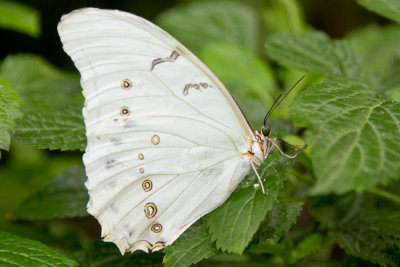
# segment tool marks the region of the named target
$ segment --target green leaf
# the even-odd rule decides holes
[[[299,243],[296,247],[294,251],[294,255],[292,255],[292,259],[291,262],[294,263],[299,261],[299,260],[304,258],[308,256],[314,252],[318,249],[323,245],[323,237],[319,233],[315,233],[306,237],[302,240]]]
[[[379,92],[384,92],[398,86],[399,77],[398,79],[400,53],[399,45],[400,35],[400,27],[397,25],[379,26],[375,25],[370,25],[354,32],[350,36],[350,40],[355,47],[360,51],[364,59],[364,68],[368,76],[369,84]]]
[[[259,98],[263,101],[265,105],[270,106],[274,100],[277,93],[277,87],[272,69],[270,67],[262,58],[245,48],[235,45],[224,43],[213,43],[205,47],[202,54],[202,57],[204,61],[228,87],[233,87],[237,90],[240,88],[245,94],[255,98]],[[235,68],[227,68],[227,66],[235,66]]]
[[[288,32],[295,33],[302,33],[306,31],[308,27],[305,20],[304,15],[297,1],[287,0],[282,0],[278,1],[274,1],[262,11],[262,18],[269,30],[275,33],[284,33]]]
[[[272,209],[267,214],[266,218],[260,227],[257,237],[261,240],[267,240],[272,239],[273,241],[277,241],[281,238],[283,233],[288,231],[292,225],[296,223],[296,219],[300,214],[303,209],[304,202],[278,202],[273,205]]]
[[[367,209],[372,208],[367,202],[364,194],[347,193],[349,194],[332,197],[327,196],[321,197],[312,205],[312,213],[316,219],[318,221],[324,224],[333,229],[337,228],[344,223],[353,217],[362,210],[363,206]]]
[[[0,148],[8,151],[11,139],[10,135],[14,133],[16,125],[16,120],[21,119],[22,115],[20,108],[20,103],[19,105],[20,100],[17,94],[14,89],[10,87],[4,79],[0,78]]]
[[[192,226],[176,241],[172,245],[165,248],[164,251],[166,253],[164,261],[166,267],[179,266],[189,266],[197,263],[203,259],[207,258],[217,253],[215,246],[210,240],[207,226],[205,220],[201,220]]]
[[[6,232],[0,231],[0,265],[5,267],[24,266],[28,267],[35,266],[77,266],[78,264],[64,255],[48,247],[37,241],[26,239]]]
[[[397,22],[398,23],[400,23],[400,2],[397,0],[357,0],[358,3],[366,8],[371,11],[379,14],[385,17],[393,20]]]
[[[196,54],[200,53],[202,48],[208,43],[213,42],[224,42],[239,45],[247,48],[253,51],[257,50],[258,44],[258,33],[259,29],[257,13],[252,7],[235,2],[200,2],[189,4],[185,6],[177,7],[164,12],[157,18],[157,24],[159,25],[176,38]]]
[[[33,220],[57,218],[67,218],[79,216],[87,216],[86,207],[89,198],[84,183],[86,180],[86,176],[82,166],[75,166],[68,169],[62,175],[55,177],[53,181],[46,185],[45,187],[23,201],[15,212],[14,217],[21,219]]]
[[[400,261],[400,215],[397,209],[391,210],[379,208],[381,209],[374,209],[364,210],[345,223],[338,229],[329,232],[330,236],[337,241],[340,246],[350,255],[379,264],[383,266],[388,265],[393,266],[397,266]]]
[[[400,72],[400,57],[392,59],[391,63],[385,71],[384,73],[380,73],[380,78],[379,83],[377,86],[377,91],[381,93],[383,92],[387,92],[393,90],[400,89],[400,76],[398,75]]]
[[[85,267],[92,267],[96,266],[109,267],[122,267],[141,266],[145,267],[147,266],[151,267],[162,266],[162,254],[158,252],[147,254],[143,252],[136,252],[132,254],[126,254],[122,256],[120,252],[116,246],[112,243],[108,243],[101,241],[96,241],[88,247],[84,248],[83,250],[79,251],[74,254],[74,259],[79,262],[80,266]]]
[[[382,189],[366,190],[362,193],[350,193],[345,195],[339,196],[320,197],[311,207],[311,212],[315,215],[316,219],[329,227],[328,234],[336,240],[339,244],[348,254],[386,266],[394,262],[398,263],[400,255],[400,247],[399,222],[400,216],[398,212],[398,202],[393,200],[388,194],[392,191],[396,197],[399,191],[400,182],[395,182],[390,184],[386,191]],[[374,195],[370,194],[373,190],[377,193]]]
[[[369,66],[367,67],[381,68],[385,68],[389,64],[392,58],[400,56],[399,42],[400,34],[400,25],[389,25],[383,26],[373,25],[369,25],[353,32],[349,35],[349,39],[364,56],[364,60],[367,65],[374,64],[378,66]]]
[[[304,34],[287,34],[271,35],[266,44],[267,55],[285,67],[313,73],[321,74],[329,78],[334,78],[341,77],[352,78],[361,81],[366,80],[362,66],[363,59],[361,55],[349,42],[344,40],[332,41],[325,33],[319,32],[312,32]]]
[[[400,88],[398,88],[396,89],[390,90],[385,92],[386,96],[390,97],[389,98],[398,102],[400,102]]]
[[[286,264],[285,266],[289,265],[292,256],[291,253],[293,249],[293,242],[289,239],[283,239],[282,242],[276,242],[271,240],[265,241],[263,241],[257,244],[250,247],[248,251],[249,253],[254,254],[270,254],[275,255],[281,258]]]
[[[257,183],[257,179],[254,173],[247,175],[242,184],[228,199],[224,204],[212,212],[207,216],[212,240],[216,240],[216,247],[225,251],[236,253],[242,253],[250,241],[264,219],[268,211],[271,210],[273,202],[275,201],[286,180],[292,161],[284,157],[278,156],[271,154],[260,167],[258,171],[263,181],[264,187],[268,193],[265,197],[259,189],[255,189],[253,184]]]
[[[58,70],[43,58],[37,55],[21,54],[16,55],[11,55],[5,58],[0,69],[0,74],[10,85],[16,89],[22,99],[22,103],[21,107],[24,113],[42,111],[56,111],[68,108],[72,104],[81,104],[83,107],[83,97],[81,93],[81,89],[79,83],[79,75]]]
[[[206,64],[221,80],[229,89],[253,127],[260,127],[260,123],[265,115],[265,111],[266,107],[271,106],[274,99],[277,95],[277,87],[272,70],[262,58],[244,47],[223,43],[213,43],[206,46],[201,54],[203,59]],[[235,68],[227,68],[227,66],[235,66]]]
[[[67,109],[62,111],[26,113],[23,121],[18,126],[14,139],[22,143],[34,145],[40,149],[59,149],[63,151],[66,150],[84,150],[86,146],[85,126],[84,126],[82,114],[82,107],[77,105],[72,105]]]
[[[302,92],[291,106],[291,116],[295,123],[305,126],[311,126],[310,133],[311,156],[314,161],[314,169],[318,180],[312,191],[315,194],[342,193],[352,190],[358,190],[368,187],[373,187],[379,184],[385,184],[392,178],[399,178],[400,146],[400,106],[398,102],[389,101],[377,95],[369,88],[361,83],[343,79],[332,81],[328,80],[313,86]]]
[[[75,74],[66,73],[55,68],[42,58],[38,56],[28,55],[15,55],[6,57],[0,69],[0,73],[18,92],[22,100],[21,108],[24,113],[24,118],[18,125],[16,133],[15,140],[42,148],[69,150],[84,149],[86,142],[84,127],[81,111],[83,104],[83,100],[79,84],[79,77]]]
[[[0,3],[0,27],[6,29],[15,30],[15,31],[30,35],[37,38],[40,34],[40,17],[39,12],[35,9],[24,4],[12,1],[6,1],[2,0]]]

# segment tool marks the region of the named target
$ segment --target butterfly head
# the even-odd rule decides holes
[[[284,141],[278,137],[271,138],[271,127],[267,124],[267,120],[268,120],[271,114],[282,102],[289,94],[295,87],[304,77],[303,75],[286,93],[282,94],[279,95],[273,103],[271,107],[268,111],[264,118],[264,123],[260,130],[254,132],[256,140],[255,140],[258,145],[264,159],[266,158],[274,146],[278,148],[277,144],[276,146],[276,141],[279,140]],[[253,148],[252,149],[253,153],[257,149]],[[284,154],[283,152],[280,154]]]
[[[263,126],[260,131],[263,136],[266,137],[270,136],[271,134],[271,129],[269,125],[263,125]]]
[[[269,152],[269,143],[273,140],[269,137],[271,134],[271,129],[269,125],[263,125],[260,129],[254,132],[255,139],[253,143],[252,144],[251,153],[262,162],[267,156]]]

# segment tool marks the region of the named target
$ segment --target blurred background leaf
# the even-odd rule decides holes
[[[271,106],[277,94],[277,87],[272,69],[270,67],[261,57],[245,48],[227,43],[211,43],[204,48],[202,55],[204,61],[216,74],[222,81],[224,81],[227,87],[232,88],[233,92],[240,91],[245,95],[252,97],[253,99],[260,99],[264,106]],[[235,68],[229,69],[225,66],[235,66]]]
[[[74,166],[69,168],[61,175],[56,177],[42,189],[22,201],[22,202],[12,216],[17,219],[36,220],[41,219],[64,218],[83,216],[87,216],[86,205],[89,199],[87,191],[84,185],[86,178],[83,166]]]
[[[375,25],[369,25],[355,31],[350,34],[349,39],[357,49],[363,55],[364,63],[364,69],[368,77],[369,84],[380,93],[396,88],[399,84],[399,75],[397,75],[399,70],[400,48],[397,41],[400,39],[400,27],[396,25],[379,26]]]
[[[257,129],[262,122],[266,112],[267,107],[271,106],[277,94],[277,86],[272,69],[261,57],[245,48],[239,46],[226,43],[212,43],[204,47],[201,56],[206,64],[221,80],[230,91],[241,108],[253,129]],[[235,66],[235,68],[228,68],[225,66]]]
[[[8,150],[11,142],[11,136],[9,136],[15,132],[16,120],[21,119],[22,115],[20,108],[20,99],[15,90],[8,85],[4,79],[0,78],[0,149]]]
[[[361,5],[365,7],[369,10],[391,19],[399,23],[400,23],[400,4],[398,1],[394,0],[357,0],[357,2]]]
[[[259,43],[259,24],[257,12],[251,6],[235,2],[228,2],[214,1],[212,2],[196,2],[168,10],[159,15],[156,22],[164,29],[185,45],[193,52],[198,55],[206,44],[216,42],[224,42],[244,47],[252,51],[257,51]]]
[[[271,1],[270,5],[262,10],[262,18],[264,22],[267,26],[269,31],[276,33],[284,33],[288,32],[293,33],[303,33],[311,28],[306,22],[304,15],[304,12],[297,1],[287,0],[281,0],[279,1]]]
[[[40,16],[39,11],[29,6],[15,1],[0,0],[0,27],[6,29],[17,31],[34,37],[38,37],[41,31],[40,24]]]
[[[400,260],[400,253],[399,249],[400,245],[400,231],[398,226],[400,222],[400,214],[395,210],[382,209],[378,210],[370,210],[364,210],[346,222],[337,229],[331,231],[330,236],[349,254],[381,265],[396,266]]]
[[[148,254],[141,251],[138,251],[132,254],[125,254],[123,257],[115,244],[101,241],[100,240],[91,244],[79,251],[74,254],[74,259],[79,262],[82,267],[96,266],[113,267],[119,266],[124,267],[136,266],[151,267],[163,266],[162,263],[163,255],[159,252]]]
[[[362,68],[363,58],[355,48],[347,41],[332,41],[325,33],[319,32],[310,32],[302,35],[287,34],[273,35],[268,39],[266,46],[267,55],[281,64],[286,67],[308,72],[317,73],[323,75],[328,78],[343,77],[351,78],[363,81],[366,79]]]
[[[312,209],[317,219],[330,228],[328,233],[330,238],[334,239],[348,254],[385,266],[396,266],[400,258],[399,244],[400,240],[399,235],[399,229],[397,226],[399,222],[398,204],[390,200],[376,196],[363,193],[349,194],[336,197],[324,197],[317,200]],[[398,190],[398,183],[396,183],[396,188],[391,190]],[[392,195],[397,198],[398,196]]]

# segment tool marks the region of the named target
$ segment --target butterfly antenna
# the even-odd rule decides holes
[[[305,76],[304,74],[291,88],[287,91],[283,97],[282,98],[282,93],[279,95],[272,105],[270,109],[267,113],[264,119],[264,125],[266,125],[266,121],[267,121],[270,115],[282,102],[296,86],[302,81]]]
[[[266,125],[266,122],[269,117],[271,113],[274,109],[274,107],[275,105],[282,96],[282,92],[275,100],[272,105],[268,112],[267,113],[264,119],[264,125]]]

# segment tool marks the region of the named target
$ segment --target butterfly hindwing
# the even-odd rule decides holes
[[[248,124],[231,96],[219,81],[195,56],[169,35],[156,26],[139,17],[120,11],[89,8],[75,11],[63,17],[58,28],[64,49],[70,55],[81,74],[81,82],[85,99],[84,116],[88,143],[84,157],[88,180],[86,184],[90,195],[88,211],[98,219],[102,226],[102,234],[105,240],[115,242],[122,252],[140,249],[147,251],[156,250],[170,244],[192,223],[224,202],[249,169],[249,162],[242,156],[248,149],[253,136]]]

